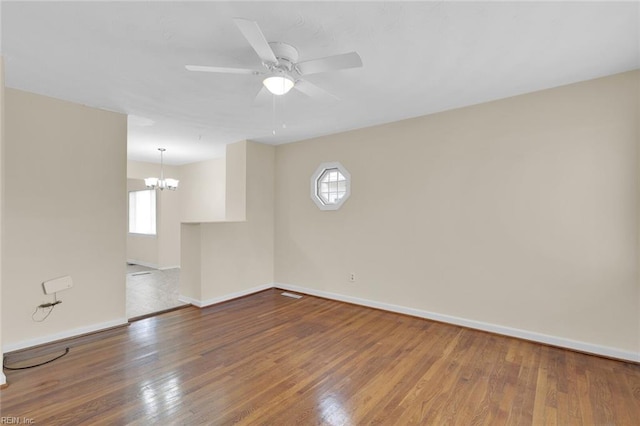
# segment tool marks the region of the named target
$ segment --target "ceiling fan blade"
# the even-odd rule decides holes
[[[352,52],[348,53],[312,60],[306,61],[297,64],[297,67],[301,75],[305,75],[351,68],[363,67],[362,61],[357,52]]]
[[[234,21],[246,39],[264,63],[271,63],[276,64],[278,61],[273,51],[269,45],[257,22],[241,18],[234,18]]]
[[[254,104],[257,105],[262,105],[266,104],[271,101],[274,95],[269,92],[267,88],[263,85],[262,85],[261,89],[256,95],[254,100]]]
[[[305,80],[299,80],[295,82],[294,88],[306,95],[315,99],[326,101],[336,101],[340,99],[336,96],[317,86],[316,85]]]
[[[238,68],[237,68],[206,66],[190,65],[186,65],[185,68],[190,71],[202,72],[223,73],[240,74],[257,75],[261,73],[255,70]]]

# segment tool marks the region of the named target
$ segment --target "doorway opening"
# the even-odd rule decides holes
[[[143,317],[163,312],[187,305],[179,300],[179,286],[180,268],[173,268],[160,270],[137,264],[127,263],[126,289],[127,319],[133,319]]]

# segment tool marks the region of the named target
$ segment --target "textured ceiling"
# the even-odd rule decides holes
[[[2,45],[7,86],[132,115],[129,122],[129,159],[158,162],[157,146],[167,147],[167,163],[181,164],[224,155],[224,144],[246,139],[278,144],[422,115],[639,68],[639,3],[551,2],[349,2],[18,2],[2,1]],[[293,91],[276,101],[275,115],[271,101],[256,104],[253,99],[262,86],[259,76],[195,73],[184,70],[185,64],[256,68],[261,62],[232,21],[233,16],[257,20],[268,41],[283,41],[298,47],[301,61],[357,50],[365,67],[309,76],[308,80],[340,97],[340,102],[322,102]]]

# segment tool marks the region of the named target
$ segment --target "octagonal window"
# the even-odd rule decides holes
[[[340,163],[335,162],[331,163],[325,163],[321,164],[311,178],[311,197],[321,210],[335,210],[339,208],[350,195],[350,174]]]

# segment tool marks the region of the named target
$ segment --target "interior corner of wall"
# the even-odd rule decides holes
[[[240,141],[226,146],[226,163],[225,168],[226,178],[225,201],[225,219],[228,221],[242,221],[246,220],[246,171],[247,149],[247,141]]]
[[[200,224],[189,224],[181,223],[181,244],[180,281],[179,290],[181,295],[196,300],[200,300],[201,296],[201,239]]]

